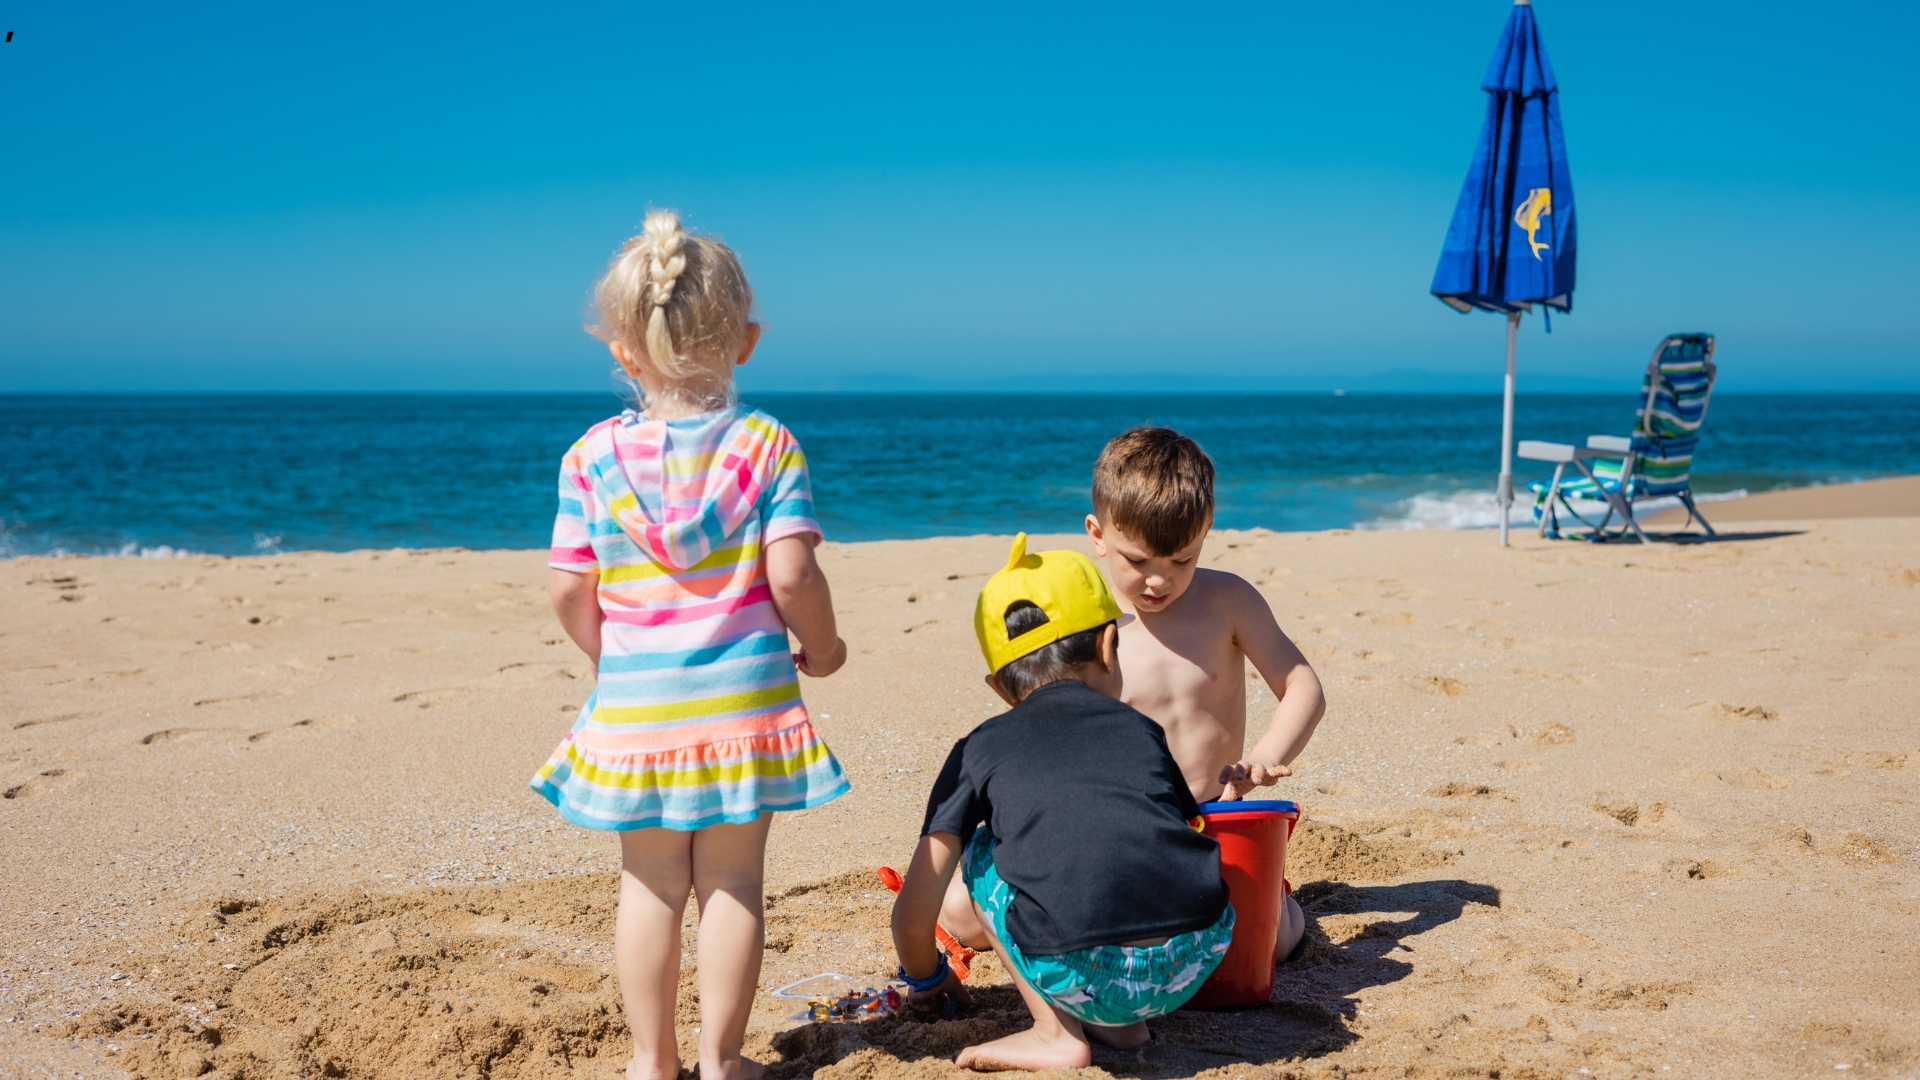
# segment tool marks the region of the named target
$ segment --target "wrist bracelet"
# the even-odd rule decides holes
[[[928,977],[916,979],[908,974],[902,965],[895,976],[907,985],[915,992],[922,992],[934,989],[943,984],[951,970],[947,957],[943,954],[937,954],[937,964],[935,970]]]

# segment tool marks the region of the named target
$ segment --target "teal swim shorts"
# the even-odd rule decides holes
[[[1171,938],[1160,945],[1144,947],[1097,946],[1057,955],[1024,955],[1006,930],[1006,913],[1017,892],[999,876],[992,856],[998,840],[984,827],[976,829],[963,860],[962,873],[971,895],[991,923],[994,935],[1004,948],[1002,959],[1058,1008],[1082,1022],[1105,1026],[1121,1026],[1170,1014],[1191,999],[1229,950],[1235,917],[1230,904],[1212,927]]]

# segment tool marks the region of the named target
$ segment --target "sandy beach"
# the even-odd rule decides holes
[[[1306,808],[1290,868],[1311,923],[1305,956],[1283,968],[1270,1006],[1168,1017],[1141,1054],[1098,1052],[1092,1074],[1139,1078],[1920,1075],[1920,516],[1858,517],[1831,488],[1710,505],[1720,542],[1658,545],[1545,542],[1522,530],[1505,552],[1484,532],[1215,533],[1205,561],[1257,583],[1328,685],[1330,712],[1282,795]],[[569,826],[524,786],[588,693],[592,673],[549,614],[543,551],[398,550],[240,558],[19,558],[0,570],[0,1076],[614,1078],[629,1049],[609,963],[616,842]],[[879,865],[905,865],[928,786],[951,741],[995,711],[968,623],[975,588],[1005,555],[1003,536],[827,545],[822,549],[853,658],[842,674],[804,686],[817,724],[849,771],[854,793],[817,811],[780,817],[771,840],[766,989],[825,970],[880,979],[893,969]],[[990,957],[975,975],[982,1002],[959,1021],[799,1025],[795,1003],[762,994],[747,1047],[783,1078],[959,1075],[946,1057],[1021,1022],[1015,997]],[[685,981],[682,1038],[699,1022]]]

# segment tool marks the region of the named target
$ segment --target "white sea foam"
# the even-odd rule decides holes
[[[1500,523],[1500,510],[1494,493],[1489,489],[1447,492],[1426,492],[1395,502],[1391,511],[1354,527],[1369,530],[1436,530],[1496,528]],[[1531,493],[1517,492],[1509,520],[1514,527],[1533,527]],[[1664,497],[1656,499],[1642,499],[1634,507],[1637,516],[1657,513],[1683,505],[1678,498]],[[1598,522],[1606,516],[1608,508],[1604,502],[1572,499],[1573,509],[1588,520]],[[1743,489],[1732,492],[1695,495],[1697,504],[1745,497],[1748,493]]]
[[[170,559],[190,557],[196,553],[182,549],[177,549],[169,545],[143,546],[129,542],[116,551],[111,553],[122,557],[136,557],[146,559]]]
[[[1493,491],[1462,491],[1421,493],[1395,503],[1391,511],[1369,521],[1356,524],[1355,528],[1373,530],[1426,530],[1469,529],[1495,527],[1499,524],[1499,508]],[[1515,511],[1522,509],[1516,504]]]

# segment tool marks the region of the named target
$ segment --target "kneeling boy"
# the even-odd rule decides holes
[[[1036,1022],[1029,1030],[963,1050],[956,1060],[965,1067],[1034,1069],[1085,1066],[1091,1059],[1088,1037],[1128,1048],[1148,1041],[1144,1020],[1169,1014],[1193,996],[1229,947],[1234,916],[1220,875],[1218,843],[1187,825],[1199,812],[1159,724],[1118,700],[1123,686],[1116,652],[1121,611],[1093,561],[1069,550],[1027,554],[1024,534],[1016,539],[1007,565],[985,584],[976,608],[976,631],[991,670],[987,682],[1013,709],[984,723],[954,746],[931,793],[921,838],[892,915],[896,951],[917,1007],[969,996],[933,943],[949,879],[959,867],[971,900],[965,921],[949,917],[947,927],[966,944],[996,948]]]
[[[1306,746],[1326,710],[1324,691],[1310,664],[1279,626],[1271,608],[1256,587],[1232,573],[1197,566],[1214,510],[1214,465],[1197,443],[1168,428],[1133,428],[1110,441],[1096,463],[1086,529],[1124,605],[1139,616],[1121,635],[1120,652],[1129,674],[1123,700],[1160,723],[1192,793],[1204,801],[1240,799],[1291,774],[1290,765]],[[1263,677],[1277,701],[1264,735],[1246,749],[1248,663]],[[1281,899],[1274,960],[1286,958],[1304,937],[1304,913],[1289,894]]]

